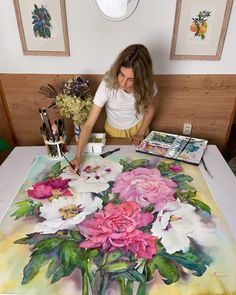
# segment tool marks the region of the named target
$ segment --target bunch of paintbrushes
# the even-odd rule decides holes
[[[43,123],[40,127],[40,131],[47,149],[48,155],[51,157],[62,157],[62,153],[66,153],[67,151],[66,138],[65,128],[63,119],[59,119],[57,120],[52,124],[50,120],[47,112],[46,109],[39,109],[39,113]]]

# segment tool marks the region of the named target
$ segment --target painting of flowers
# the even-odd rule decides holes
[[[24,55],[51,55],[66,56],[70,54],[69,49],[69,42],[67,26],[65,0],[17,0],[13,0],[20,37]]]
[[[0,225],[0,293],[23,294],[98,294],[120,294],[125,295],[138,294],[181,294],[185,295],[210,294],[236,294],[235,270],[236,256],[236,247],[222,216],[215,203],[203,179],[198,167],[179,162],[136,153],[119,154],[104,158],[93,155],[84,156],[79,175],[70,172],[67,162],[63,160],[56,162],[44,156],[38,156],[29,172],[16,197]]]

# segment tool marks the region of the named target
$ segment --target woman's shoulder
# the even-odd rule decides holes
[[[104,90],[109,91],[110,89],[110,88],[107,81],[105,77],[104,77],[101,81],[99,85],[99,88]]]

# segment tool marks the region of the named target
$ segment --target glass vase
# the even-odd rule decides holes
[[[74,137],[76,142],[78,142],[80,133],[81,132],[81,128],[77,121],[73,121],[74,127]]]

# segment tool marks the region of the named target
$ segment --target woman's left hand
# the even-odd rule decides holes
[[[143,140],[145,136],[137,134],[135,135],[131,138],[131,142],[135,145],[137,145]]]

